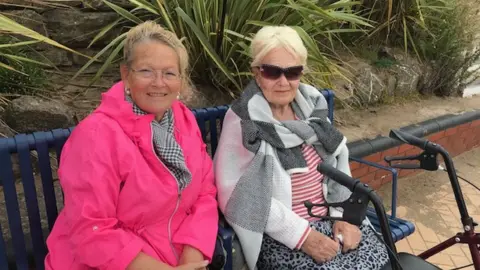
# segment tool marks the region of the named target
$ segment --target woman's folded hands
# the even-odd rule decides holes
[[[344,253],[357,248],[360,242],[362,235],[360,229],[356,226],[343,221],[336,221],[333,226],[333,239],[315,230],[312,230],[303,244],[301,250],[313,258],[318,263],[324,263],[331,260],[341,251]]]
[[[342,245],[342,252],[345,253],[349,251],[349,250],[353,250],[357,248],[360,242],[362,234],[358,227],[347,222],[341,221],[336,221],[333,226],[333,233],[334,239]]]
[[[333,240],[327,236],[315,230],[312,230],[307,237],[301,248],[301,250],[310,256],[318,263],[324,263],[333,259],[338,253],[340,246],[338,242]]]

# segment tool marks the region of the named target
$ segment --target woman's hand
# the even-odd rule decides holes
[[[159,261],[142,252],[139,253],[129,265],[126,270],[202,270],[206,269],[208,264],[208,260],[204,260],[203,255],[199,251],[192,247],[186,246],[185,248],[178,266],[176,267],[169,266],[169,265]],[[201,254],[199,256],[197,252]]]
[[[337,254],[340,248],[339,243],[326,236],[318,231],[312,230],[303,244],[301,248],[303,252],[304,252],[313,258],[316,262],[320,263],[324,263],[334,258]]]
[[[187,245],[185,245],[181,256],[179,261],[179,265],[182,266],[189,265],[193,263],[197,263],[202,262],[205,260],[203,254],[197,249],[191,246]],[[198,267],[198,268],[203,270],[208,265],[206,265],[202,267]],[[189,268],[179,268],[182,269],[191,269]],[[197,269],[197,268],[190,268],[193,269]]]
[[[360,229],[356,226],[344,221],[338,221],[334,223],[333,229],[333,233],[334,239],[339,242],[343,240],[343,247],[342,252],[344,253],[357,248],[360,242],[362,235]],[[344,239],[339,240],[339,235]]]
[[[179,270],[193,270],[206,269],[206,267],[208,264],[208,260],[205,260],[205,261],[189,263],[180,265],[172,269]]]

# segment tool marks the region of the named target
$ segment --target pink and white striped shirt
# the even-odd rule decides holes
[[[318,164],[322,161],[320,157],[313,146],[304,144],[302,147],[302,151],[308,167],[308,172],[291,174],[292,192],[292,210],[301,217],[309,221],[317,220],[316,218],[309,216],[307,209],[304,205],[304,202],[308,200],[315,204],[325,203],[325,200],[323,192],[323,175],[317,171]],[[325,216],[328,212],[328,207],[314,207],[311,212],[316,215]],[[311,229],[308,228],[297,245],[297,249],[301,247],[306,239]]]

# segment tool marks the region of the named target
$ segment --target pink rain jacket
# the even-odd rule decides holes
[[[189,245],[200,250],[207,259],[211,258],[215,244],[218,225],[218,217],[215,186],[211,160],[207,153],[195,119],[189,109],[179,102],[175,102],[172,107],[174,115],[175,137],[183,151],[187,165],[192,175],[192,182],[179,194],[176,180],[156,155],[153,149],[151,123],[153,115],[138,116],[134,114],[131,104],[125,101],[123,83],[119,82],[102,95],[101,105],[75,128],[62,150],[59,172],[59,178],[65,197],[64,201],[65,207],[60,213],[53,229],[47,240],[49,253],[45,260],[46,269],[64,270],[91,269],[125,269],[140,251],[172,266],[176,266],[184,246]]]

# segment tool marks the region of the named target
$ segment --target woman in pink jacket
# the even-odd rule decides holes
[[[65,204],[47,241],[49,253],[45,260],[46,269],[64,270],[95,269],[130,269],[134,270],[147,269],[204,269],[213,254],[218,226],[218,217],[215,187],[211,160],[207,153],[193,114],[178,99],[188,88],[188,58],[185,48],[175,35],[152,22],[146,22],[131,29],[127,35],[124,48],[124,63],[121,67],[122,81],[103,94],[100,106],[76,127],[63,148],[59,171],[60,183],[64,192]]]

